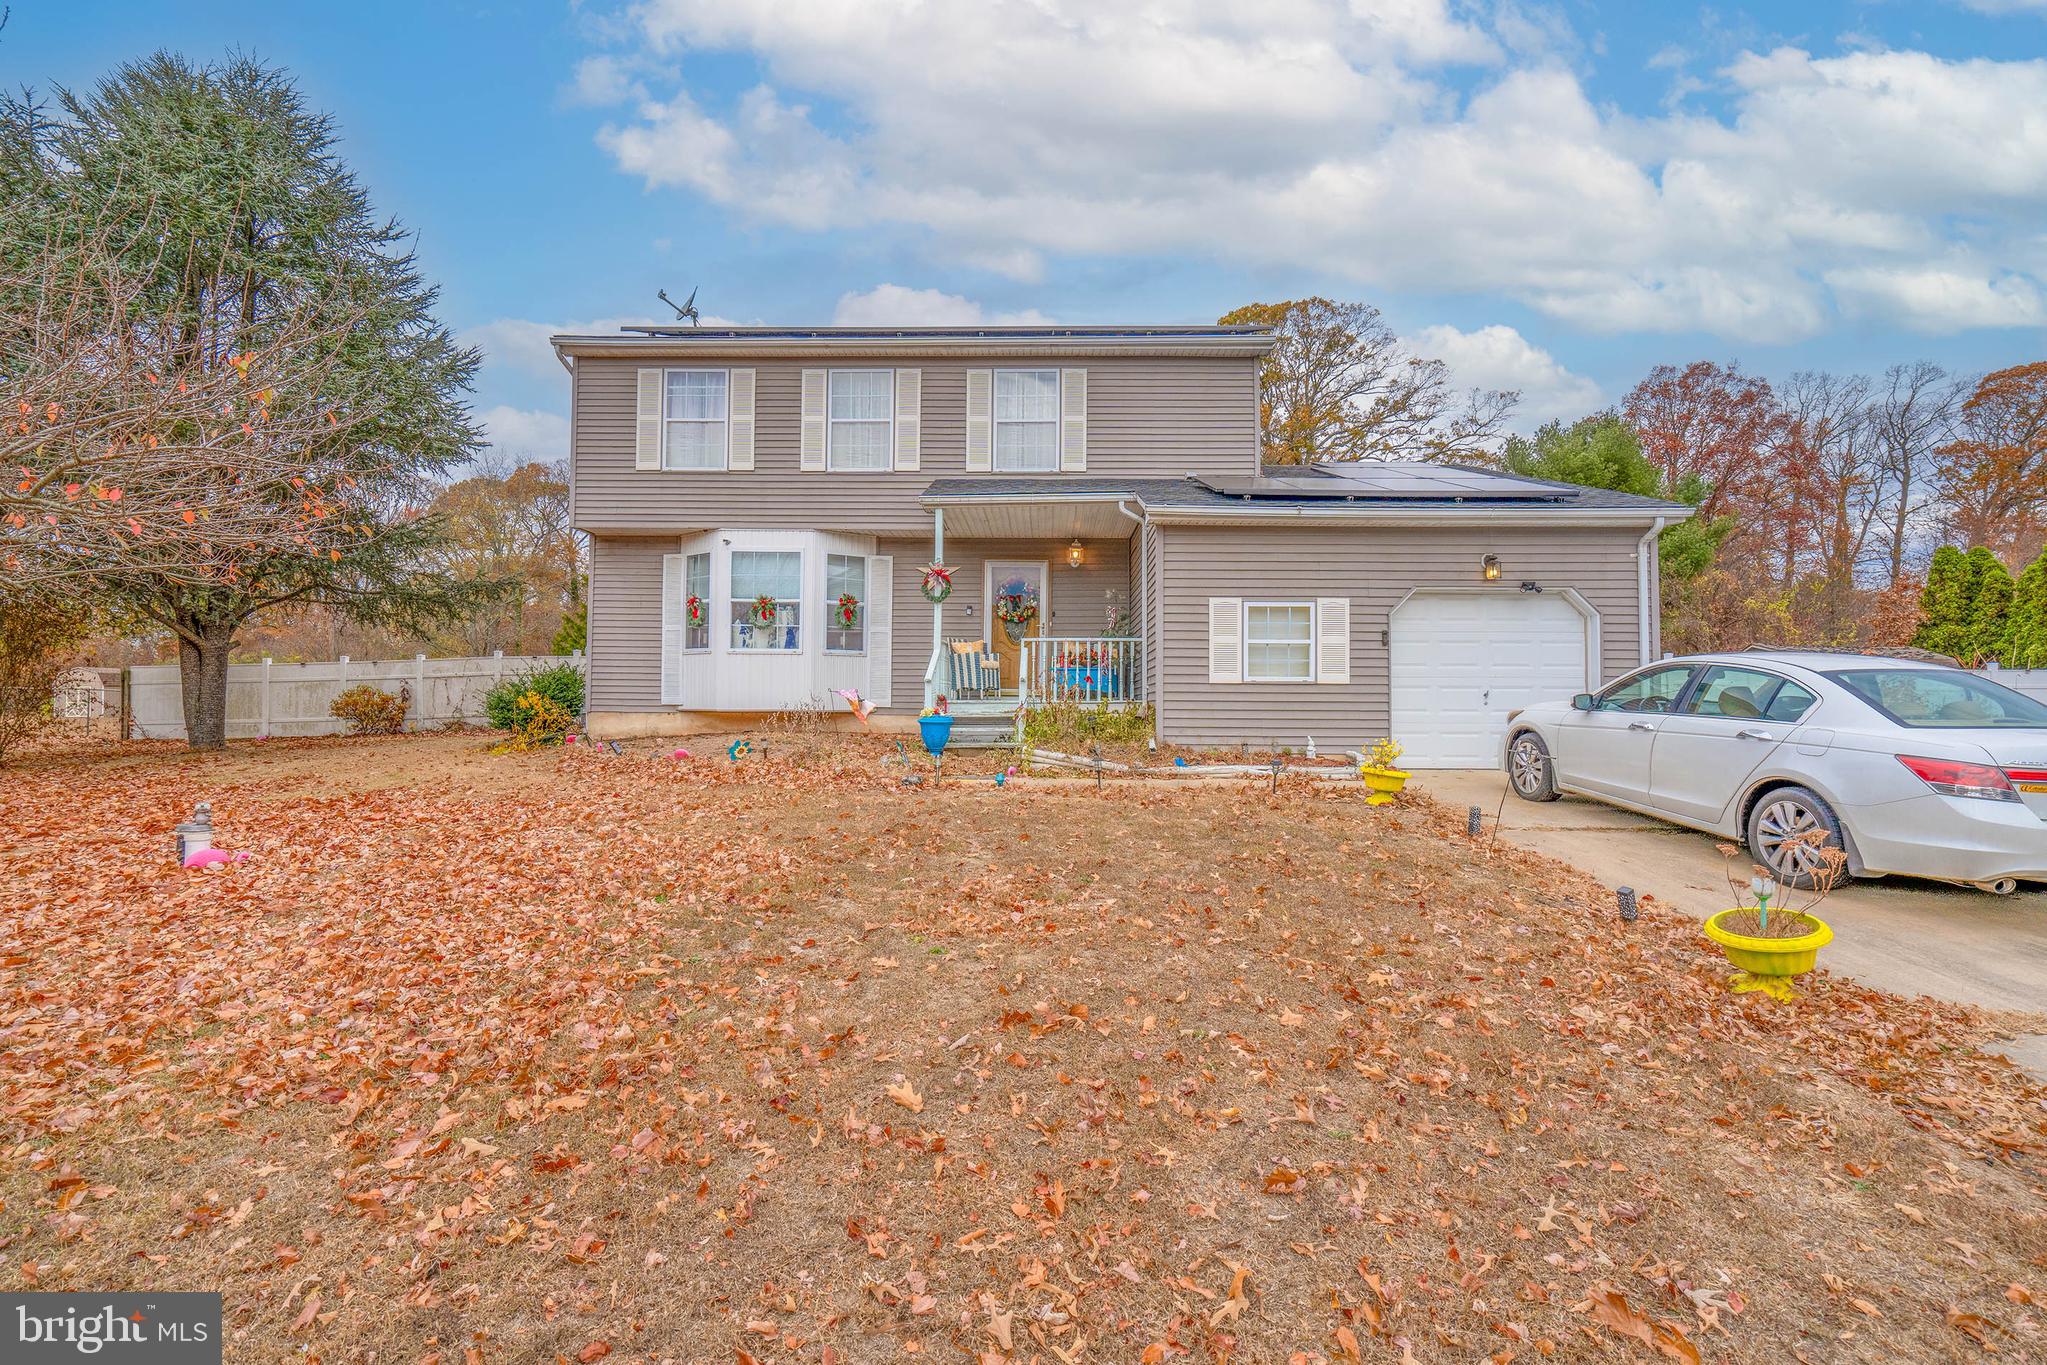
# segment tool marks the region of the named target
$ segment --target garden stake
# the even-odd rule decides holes
[[[1102,762],[1099,750],[1099,741],[1091,743],[1091,760],[1096,778],[1098,795],[1102,789],[1103,773]]]
[[[1482,807],[1473,805],[1468,808],[1467,821],[1467,836],[1475,838],[1483,832],[1484,817]]]
[[[1622,886],[1616,892],[1619,917],[1623,922],[1632,923],[1636,921],[1638,913],[1636,893],[1632,887]]]

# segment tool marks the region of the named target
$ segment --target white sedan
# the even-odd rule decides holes
[[[2047,705],[1978,674],[1904,659],[1827,652],[1753,651],[1667,659],[1625,676],[1598,693],[1530,707],[1510,716],[1503,757],[1510,784],[1523,799],[1547,802],[1568,791],[1746,842],[1754,857],[1791,885],[1810,887],[1816,859],[1803,836],[1820,829],[1831,846],[1846,848],[1850,873],[1867,877],[1900,874],[1960,883],[2007,895],[2022,880],[2047,880]]]

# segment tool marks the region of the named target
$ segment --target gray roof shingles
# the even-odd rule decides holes
[[[1527,499],[1360,495],[1353,504],[1329,498],[1247,497],[1221,494],[1189,478],[1176,479],[1043,475],[937,478],[923,492],[926,499],[989,497],[1031,499],[1063,496],[1131,496],[1149,508],[1223,509],[1233,507],[1328,509],[1334,506],[1389,505],[1478,509],[1488,507],[1571,509],[1633,509],[1689,515],[1693,509],[1683,504],[1614,491],[1524,479],[1531,489]]]

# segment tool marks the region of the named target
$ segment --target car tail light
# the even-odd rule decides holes
[[[2021,799],[2006,773],[1997,766],[1945,759],[1899,755],[1899,761],[1934,790],[1944,795],[2017,802]]]

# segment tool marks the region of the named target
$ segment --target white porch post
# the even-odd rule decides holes
[[[933,606],[932,629],[932,650],[925,680],[924,706],[929,709],[943,688],[943,602],[934,602]],[[944,543],[943,507],[934,507],[933,515],[933,564],[942,564]]]

